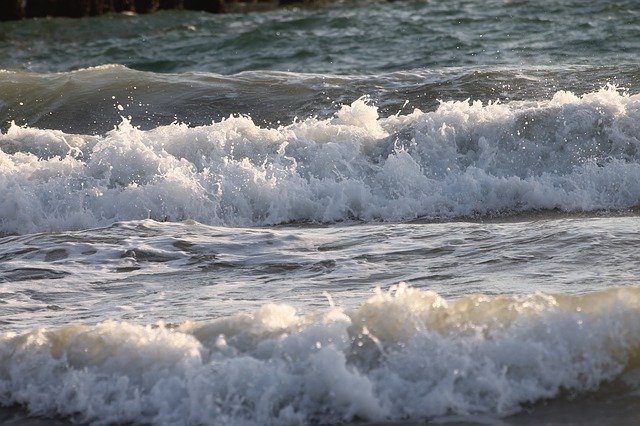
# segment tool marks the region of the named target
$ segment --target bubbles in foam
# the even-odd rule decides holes
[[[265,225],[299,221],[382,220],[406,220],[421,217],[435,218],[520,212],[539,209],[583,210],[631,208],[640,202],[638,138],[639,98],[609,87],[579,97],[562,91],[546,102],[483,103],[479,102],[443,102],[436,111],[379,118],[376,107],[361,99],[343,107],[329,120],[311,118],[282,127],[262,129],[248,117],[232,117],[210,125],[193,128],[178,123],[146,131],[135,128],[125,118],[119,127],[102,136],[72,135],[58,131],[12,126],[0,139],[0,230],[6,234],[100,226],[116,221],[148,218],[174,221],[192,219],[215,225]]]
[[[82,421],[176,424],[290,424],[372,420],[427,419],[446,414],[486,414],[501,416],[518,411],[522,404],[556,396],[562,391],[584,392],[621,377],[622,372],[637,367],[639,294],[637,288],[614,289],[580,296],[533,295],[514,297],[469,296],[456,300],[445,300],[437,294],[399,286],[388,292],[380,292],[355,310],[346,312],[338,308],[304,315],[285,305],[265,305],[255,313],[232,316],[205,323],[188,322],[177,326],[144,326],[122,322],[105,322],[94,326],[72,325],[56,330],[39,329],[23,334],[5,333],[0,336],[0,403],[24,403],[32,413],[74,415]]]

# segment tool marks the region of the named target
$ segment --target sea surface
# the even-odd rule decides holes
[[[124,424],[203,425],[630,424],[640,423],[640,8],[636,1],[500,0],[336,2],[332,6],[222,15],[181,11],[75,19],[38,19],[0,24],[0,422],[13,425]]]

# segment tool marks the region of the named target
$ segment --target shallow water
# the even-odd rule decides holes
[[[410,1],[341,3],[333,7],[235,15],[165,12],[144,16],[106,16],[88,19],[44,19],[0,24],[0,269],[0,420],[17,424],[332,424],[412,424],[424,422],[459,424],[633,424],[637,422],[639,316],[640,96],[638,13],[633,2],[448,2]]]
[[[7,329],[32,328],[44,323],[59,326],[88,320],[99,321],[110,319],[178,322],[216,318],[242,311],[252,311],[275,299],[306,312],[329,307],[325,291],[340,307],[353,308],[371,296],[372,284],[385,288],[400,282],[434,291],[448,299],[473,294],[497,295],[534,293],[573,294],[624,286],[637,280],[640,255],[636,250],[619,250],[640,245],[637,216],[554,219],[551,215],[533,221],[495,222],[472,222],[361,224],[306,227],[244,228],[211,227],[196,223],[160,223],[152,221],[131,221],[93,230],[25,235],[3,238],[1,250],[3,282],[0,286],[4,306],[1,321]]]

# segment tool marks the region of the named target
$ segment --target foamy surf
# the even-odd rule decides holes
[[[66,134],[61,131],[12,126],[0,138],[0,233],[14,233],[91,228],[120,221],[150,218],[161,221],[196,220],[210,225],[257,226],[295,222],[378,221],[402,221],[420,218],[436,219],[521,213],[545,209],[580,211],[633,208],[640,203],[640,169],[638,147],[639,98],[610,87],[580,96],[561,91],[547,101],[502,103],[442,102],[436,110],[380,118],[376,107],[363,98],[343,107],[330,119],[309,118],[283,127],[260,127],[247,116],[232,117],[207,126],[191,127],[177,123],[145,131],[132,126],[128,120],[103,136]]]
[[[583,3],[557,2],[541,12],[535,2],[417,2],[338,2],[335,7],[252,14],[210,15],[177,11],[135,16],[106,16],[77,20],[40,19],[0,23],[0,264],[0,423],[21,426],[41,424],[363,424],[374,425],[435,423],[527,425],[548,424],[638,424],[638,257],[640,213],[638,126],[640,19],[633,1]]]
[[[563,393],[579,394],[600,389],[607,382],[633,390],[637,387],[637,352],[640,341],[640,294],[634,286],[580,295],[468,296],[449,301],[435,293],[409,288],[402,284],[386,292],[379,291],[359,307],[347,311],[334,306],[314,313],[301,313],[287,305],[268,304],[251,314],[241,314],[206,322],[148,326],[127,322],[108,321],[95,325],[72,324],[58,329],[41,328],[20,334],[5,331],[0,338],[0,402],[4,405],[21,404],[34,416],[69,416],[77,421],[104,424],[118,423],[189,424],[290,424],[427,419],[442,416],[486,415],[494,419],[519,412],[523,405],[559,397]]]

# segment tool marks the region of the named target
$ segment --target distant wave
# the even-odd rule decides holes
[[[448,414],[486,414],[502,416],[520,411],[522,404],[558,397],[564,392],[576,394],[597,389],[604,382],[632,385],[633,375],[624,373],[638,368],[640,292],[633,286],[577,296],[530,295],[526,296],[467,296],[449,302],[435,293],[416,290],[401,285],[387,293],[380,292],[352,312],[333,307],[323,312],[300,314],[288,305],[265,305],[253,314],[242,314],[202,323],[187,322],[176,326],[142,326],[124,322],[106,322],[93,326],[72,324],[58,329],[38,329],[22,334],[0,333],[0,404],[23,404],[32,415],[65,415],[80,421],[107,423],[210,424],[277,424],[330,423],[355,420],[427,419]]]
[[[611,86],[580,96],[560,91],[547,101],[496,103],[443,101],[436,110],[380,118],[376,107],[363,98],[343,107],[330,119],[310,118],[279,127],[260,127],[247,116],[234,116],[206,126],[190,127],[178,123],[142,131],[126,120],[104,136],[82,135],[13,125],[0,138],[0,232],[11,233],[75,229],[100,226],[118,221],[150,218],[163,221],[192,219],[208,224],[232,226],[272,225],[291,222],[378,221],[401,221],[423,218],[435,219],[520,213],[544,209],[582,211],[631,208],[640,204],[640,95],[629,95]]]

